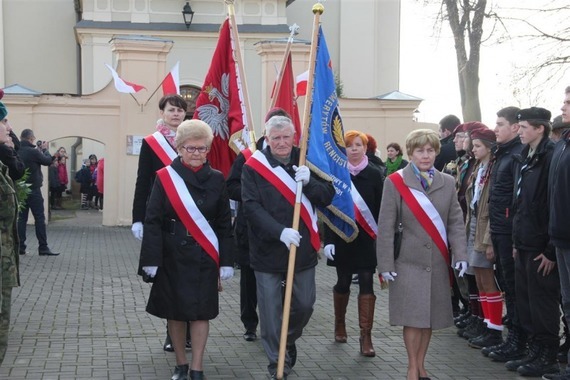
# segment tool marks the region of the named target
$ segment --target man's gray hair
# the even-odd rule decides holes
[[[272,116],[265,124],[265,135],[268,137],[273,129],[280,130],[290,127],[293,132],[296,132],[292,121],[288,117],[282,116]]]

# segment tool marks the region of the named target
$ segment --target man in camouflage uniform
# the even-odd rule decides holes
[[[6,352],[8,339],[11,304],[11,295],[13,287],[19,286],[19,275],[18,271],[19,261],[18,249],[19,245],[17,230],[17,201],[14,183],[8,173],[8,167],[0,161],[0,283],[1,287],[0,296],[0,365],[2,364]],[[6,144],[10,138],[6,126],[0,122],[0,144]],[[0,101],[0,117],[5,111],[4,105]]]

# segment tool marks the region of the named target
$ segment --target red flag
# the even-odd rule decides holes
[[[227,18],[220,30],[218,43],[213,56],[210,67],[205,79],[201,92],[196,101],[196,109],[193,118],[206,122],[213,130],[214,138],[211,149],[208,155],[208,159],[212,167],[221,171],[224,175],[228,174],[237,152],[247,148],[248,139],[245,112],[245,106],[242,101],[243,97],[241,91],[238,68],[233,56],[233,42],[231,38],[229,21]]]
[[[276,99],[275,106],[283,109],[291,116],[295,129],[295,145],[298,145],[301,135],[301,124],[294,90],[295,86],[294,77],[292,67],[291,55],[289,52],[281,83],[280,88],[275,91],[277,97]]]
[[[296,90],[297,96],[305,96],[307,91],[307,87],[308,81],[309,71],[306,71],[296,77]]]
[[[118,73],[109,65],[105,64],[110,71],[112,75],[114,82],[115,87],[118,92],[125,93],[135,93],[140,91],[146,87],[130,82],[126,81],[119,77]]]
[[[179,66],[179,62],[177,62],[171,71],[167,75],[163,81],[162,84],[163,95],[176,94],[180,94]]]

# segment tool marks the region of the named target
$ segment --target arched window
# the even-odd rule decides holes
[[[202,88],[191,85],[183,85],[179,87],[181,96],[185,99],[188,105],[186,116],[187,120],[188,119],[192,118],[196,108],[196,101],[199,94]]]

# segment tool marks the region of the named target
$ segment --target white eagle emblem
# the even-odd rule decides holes
[[[221,79],[221,91],[209,84],[204,91],[208,94],[210,103],[215,97],[220,104],[220,108],[213,104],[204,104],[198,107],[197,110],[199,119],[207,123],[212,129],[214,136],[218,136],[227,141],[229,137],[228,118],[228,114],[230,106],[229,97],[229,73],[223,73]]]

